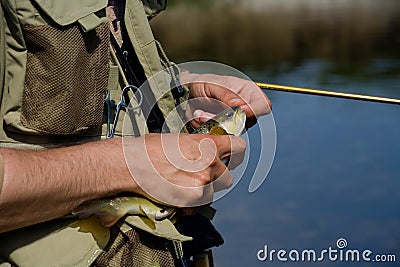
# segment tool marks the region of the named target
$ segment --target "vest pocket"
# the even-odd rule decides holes
[[[102,120],[105,93],[108,82],[109,64],[109,32],[108,23],[104,22],[93,31],[84,32],[77,23],[66,27],[61,27],[49,25],[26,25],[22,27],[28,53],[21,111],[21,123],[26,127],[45,134],[73,134],[88,128],[100,125]]]

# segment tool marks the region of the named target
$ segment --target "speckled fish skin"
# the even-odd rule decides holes
[[[218,114],[203,124],[192,133],[195,134],[204,134],[219,135],[228,134],[238,136],[242,134],[245,128],[246,114],[243,110],[241,110],[240,106],[235,106],[229,108]]]

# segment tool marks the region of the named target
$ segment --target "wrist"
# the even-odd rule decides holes
[[[102,145],[101,146],[104,151],[98,154],[101,158],[99,161],[101,165],[108,167],[103,168],[104,172],[101,176],[100,186],[98,194],[102,197],[106,197],[124,192],[131,192],[139,194],[143,194],[143,192],[136,182],[134,178],[131,174],[127,165],[124,153],[123,144],[123,139],[119,137],[115,137],[104,141],[101,141]]]

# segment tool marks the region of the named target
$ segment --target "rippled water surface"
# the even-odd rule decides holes
[[[219,211],[214,223],[225,238],[225,245],[213,250],[217,266],[284,266],[288,265],[323,266],[398,266],[400,259],[400,106],[271,91],[267,94],[272,100],[277,133],[277,148],[274,163],[266,181],[254,194],[247,191],[250,177],[243,178],[229,194],[214,204]],[[192,60],[211,60],[231,65],[245,72],[254,80],[273,83],[400,98],[400,2],[396,0],[331,1],[327,0],[283,0],[215,1],[182,1],[170,1],[169,9],[152,22],[157,36],[162,42],[170,57],[177,62]],[[398,263],[354,262],[326,261],[318,262],[281,262],[276,258],[262,262],[257,259],[257,252],[267,244],[269,250],[313,249],[318,252],[330,247],[337,249],[336,241],[340,238],[346,239],[348,249],[371,250],[374,254],[394,254]]]

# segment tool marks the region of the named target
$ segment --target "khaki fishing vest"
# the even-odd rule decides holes
[[[105,138],[104,98],[108,88],[111,93],[111,99],[119,100],[122,88],[128,85],[126,79],[109,42],[109,23],[104,12],[108,0],[0,0],[0,146],[9,147],[43,148],[96,139]],[[93,219],[80,220],[72,219],[60,219],[0,235],[0,266],[10,266],[8,261],[14,265],[29,266],[89,266],[102,251],[109,239],[109,230]],[[151,31],[148,20],[165,8],[165,1],[155,0],[126,0],[125,23],[128,35],[147,78],[163,70],[165,66],[159,55],[159,49]],[[171,132],[178,132],[182,127],[178,114],[174,111],[175,101],[170,91],[168,79],[154,79],[149,86],[151,90]],[[132,135],[139,136],[147,133],[146,122],[142,112],[138,110],[132,116],[137,127],[133,127]],[[134,225],[145,230],[148,226],[136,218],[128,216],[125,223],[121,224],[121,231],[128,231]],[[167,238],[181,242],[189,239],[170,228]],[[123,123],[117,123],[116,135],[121,135]],[[167,223],[161,227],[172,227]],[[123,119],[124,115],[122,111],[119,118]],[[42,52],[51,50],[51,54]]]

